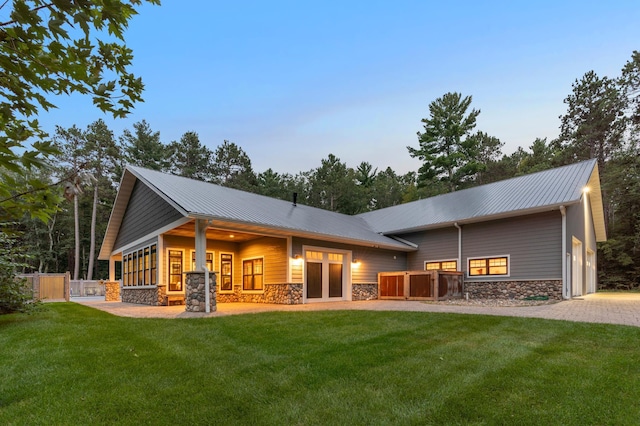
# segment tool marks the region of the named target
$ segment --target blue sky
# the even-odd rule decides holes
[[[167,144],[188,131],[198,132],[201,142],[213,150],[226,139],[236,143],[249,155],[256,173],[271,168],[278,172],[294,174],[320,166],[320,161],[332,153],[354,168],[364,160],[381,170],[389,166],[399,174],[417,170],[420,163],[408,155],[406,145],[417,147],[417,132],[422,129],[420,120],[428,115],[428,104],[448,91],[473,96],[472,107],[481,110],[476,127],[505,142],[504,153],[511,153],[519,146],[528,148],[537,136],[552,139],[558,135],[559,116],[566,111],[563,100],[571,91],[571,84],[591,69],[601,76],[616,77],[634,49],[640,50],[640,1],[540,1],[536,2],[396,1],[193,1],[164,0],[162,6],[144,6],[132,21],[125,37],[135,56],[133,71],[145,80],[144,100],[126,120],[113,120],[92,107],[89,97],[56,98],[58,109],[39,117],[45,128],[85,126],[99,118],[105,119],[116,135],[145,118]]]

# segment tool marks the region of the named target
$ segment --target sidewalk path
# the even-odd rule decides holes
[[[539,318],[585,322],[619,324],[640,327],[640,293],[597,293],[557,303],[533,306],[499,307],[434,304],[417,301],[376,300],[370,301],[313,303],[301,305],[284,305],[241,303],[218,303],[216,312],[207,314],[185,312],[184,306],[149,306],[118,302],[107,302],[102,298],[72,298],[71,301],[105,311],[123,317],[154,318],[189,318],[210,317],[278,311],[356,310],[401,311],[413,311],[507,316]]]

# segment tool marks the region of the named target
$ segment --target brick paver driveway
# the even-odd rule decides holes
[[[118,302],[106,302],[102,299],[92,298],[73,298],[72,301],[106,311],[116,315],[131,317],[183,318],[245,314],[274,311],[349,310],[372,310],[415,311],[512,316],[627,325],[640,327],[640,293],[597,293],[578,298],[551,304],[534,306],[502,307],[433,304],[416,301],[377,300],[371,301],[318,303],[301,305],[278,305],[243,303],[218,303],[216,312],[208,314],[202,313],[189,313],[184,311],[184,306],[157,307]]]

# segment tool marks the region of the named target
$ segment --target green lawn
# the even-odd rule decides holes
[[[567,425],[638,424],[640,420],[640,328],[519,318],[409,312],[370,312],[362,311],[278,312],[203,319],[124,319],[73,303],[47,304],[43,312],[0,316],[0,425],[73,424],[274,424],[558,424]]]

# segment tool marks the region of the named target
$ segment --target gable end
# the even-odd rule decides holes
[[[122,247],[158,229],[183,217],[181,213],[163,199],[146,185],[137,179],[134,187],[121,224],[119,232],[114,245],[114,250]]]

